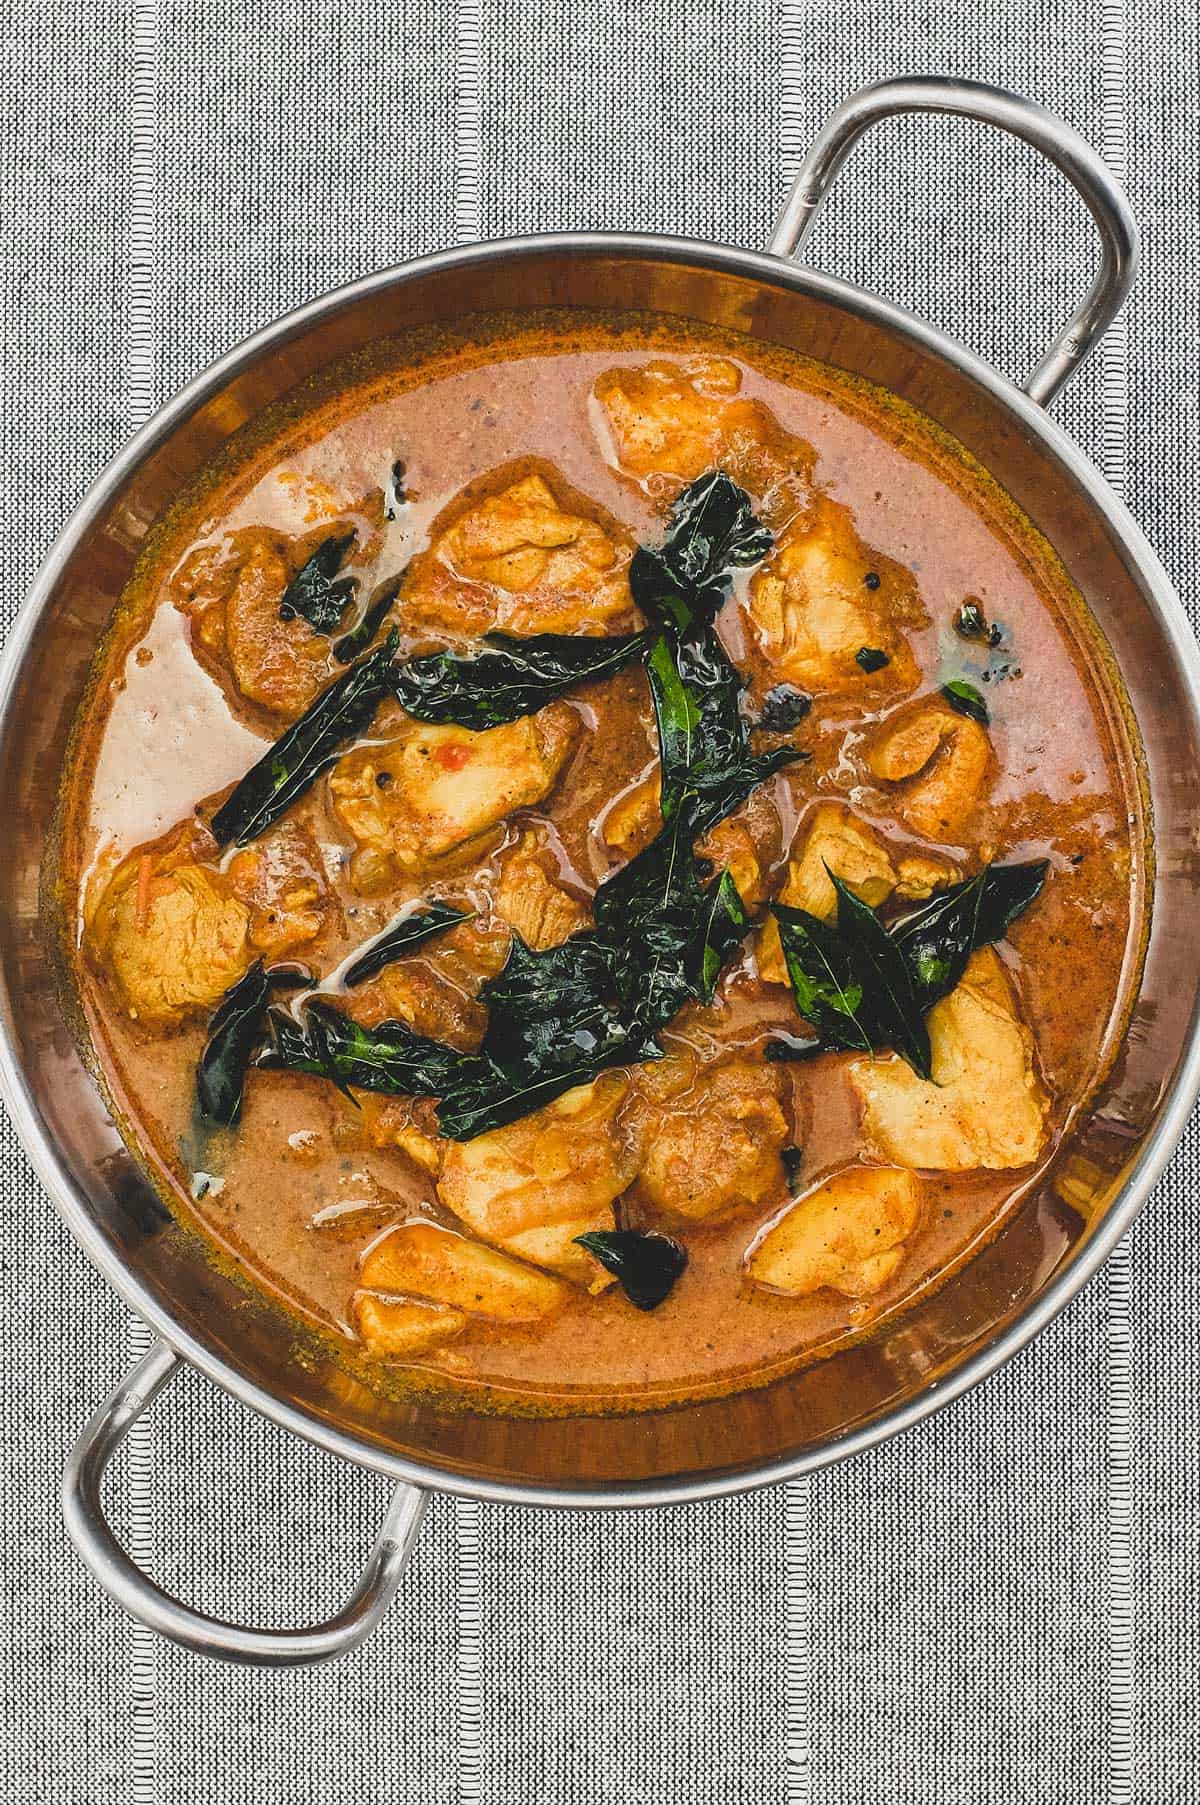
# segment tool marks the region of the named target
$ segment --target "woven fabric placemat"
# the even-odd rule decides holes
[[[0,1565],[4,1618],[0,1791],[7,1805],[343,1805],[364,1800],[444,1805],[1043,1805],[1152,1805],[1198,1798],[1200,1289],[1196,1203],[1200,1142],[1193,1127],[1142,1219],[1104,1273],[1032,1346],[979,1390],[883,1450],[787,1488],[686,1510],[589,1518],[435,1501],[402,1594],[379,1635],[338,1666],[279,1675],[207,1665],[132,1628],[86,1578],[59,1525],[57,1483],[72,1434],[147,1339],[68,1239],[6,1126],[0,1144],[8,1404]],[[358,0],[94,0],[85,8],[4,4],[1,126],[2,620],[9,622],[54,532],[104,460],[161,400],[232,342],[287,308],[355,275],[452,242],[553,227],[663,228],[761,247],[797,157],[838,99],[883,74],[934,71],[985,78],[1038,98],[1083,131],[1124,178],[1146,234],[1144,274],[1124,321],[1055,411],[1130,502],[1194,612],[1200,605],[1195,524],[1200,508],[1197,8],[1167,0],[881,0]],[[1010,372],[1025,373],[1086,282],[1094,247],[1083,210],[1031,153],[962,125],[921,121],[882,127],[855,155],[811,250],[814,260],[929,316]],[[118,1524],[164,1583],[218,1611],[285,1622],[325,1609],[348,1586],[384,1505],[384,1485],[295,1443],[190,1377],[137,1435],[113,1487]]]

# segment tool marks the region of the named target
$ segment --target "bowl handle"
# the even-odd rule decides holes
[[[62,1501],[66,1526],[75,1546],[96,1579],[121,1606],[144,1625],[200,1654],[248,1664],[299,1666],[349,1652],[377,1626],[398,1586],[427,1503],[426,1493],[405,1484],[398,1485],[355,1590],[336,1615],[317,1627],[264,1630],[227,1623],[175,1600],[143,1573],[116,1539],[102,1510],[101,1487],[108,1462],[137,1419],[151,1404],[181,1364],[168,1344],[158,1340],[85,1426],[70,1455],[63,1478]]]
[[[1088,207],[1101,239],[1101,267],[1083,299],[1024,385],[1027,395],[1044,407],[1077,369],[1111,324],[1132,285],[1138,259],[1138,228],[1123,192],[1102,160],[1078,133],[1037,104],[992,86],[944,77],[892,79],[869,86],[847,99],[830,117],[802,163],[768,248],[780,257],[796,258],[846,157],[866,130],[879,120],[913,111],[963,116],[1014,134],[1038,150],[1065,175]]]

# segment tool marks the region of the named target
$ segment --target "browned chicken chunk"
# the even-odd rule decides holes
[[[596,520],[559,501],[546,478],[535,472],[466,507],[413,565],[403,591],[401,614],[406,625],[431,627],[456,635],[477,635],[494,628],[516,634],[597,632],[633,610],[627,577],[631,546],[605,530]]]
[[[614,1227],[613,1202],[630,1184],[637,1166],[637,1154],[617,1119],[628,1090],[628,1079],[623,1073],[611,1072],[573,1090],[534,1114],[468,1141],[447,1143],[438,1188],[439,1199],[474,1233],[514,1255],[599,1289],[606,1280],[595,1260],[574,1242],[581,1233]]]
[[[939,698],[926,698],[888,718],[872,741],[867,752],[867,765],[878,782],[894,787],[895,805],[903,821],[916,833],[933,840],[955,841],[987,794],[996,774],[996,761],[986,727],[956,711]]]
[[[311,833],[297,823],[285,821],[233,856],[228,868],[229,881],[234,893],[250,910],[249,937],[255,949],[270,959],[277,959],[311,942],[319,935],[335,905],[331,899],[327,877]]]
[[[398,872],[409,873],[427,868],[494,827],[515,810],[538,803],[550,793],[577,737],[578,719],[568,705],[559,703],[511,723],[485,731],[405,722],[392,737],[344,756],[329,779],[333,808],[360,848],[351,868],[355,886],[366,892],[390,886]]]
[[[900,691],[914,688],[920,674],[904,630],[929,624],[911,575],[862,543],[848,509],[821,496],[810,513],[787,526],[770,557],[750,583],[748,602],[750,624],[773,682],[787,681],[810,693]]]
[[[905,1241],[916,1225],[920,1203],[919,1184],[909,1171],[858,1164],[836,1173],[799,1199],[751,1245],[746,1264],[751,1279],[788,1295],[805,1296],[826,1286],[856,1299],[879,1291],[894,1275],[905,1257]]]
[[[494,900],[495,911],[531,949],[543,950],[559,945],[573,933],[591,925],[589,906],[552,878],[550,854],[536,833],[528,830],[505,856]]]
[[[560,1280],[433,1222],[415,1219],[400,1224],[372,1244],[363,1260],[359,1281],[367,1290],[432,1301],[466,1313],[508,1323],[532,1323],[551,1313],[569,1298],[569,1288]]]
[[[847,1069],[861,1105],[864,1131],[872,1148],[882,1157],[911,1168],[950,1171],[1016,1168],[1034,1163],[1046,1142],[1048,1099],[1035,1068],[1033,1039],[1019,1016],[1013,988],[994,949],[987,948],[973,954],[959,986],[931,1010],[927,1019],[932,1055],[933,1083],[924,1082],[899,1056],[855,1058]]]
[[[767,498],[790,514],[806,496],[814,459],[810,445],[784,430],[764,403],[740,397],[741,373],[733,362],[719,357],[695,357],[679,361],[657,358],[640,367],[614,369],[601,376],[594,387],[618,468],[656,498],[674,497],[678,490],[715,466],[723,469],[758,499]]]
[[[636,1130],[644,1149],[639,1175],[641,1189],[658,1208],[679,1217],[701,1220],[745,1205],[761,1205],[782,1191],[783,1173],[780,1156],[790,1130],[781,1106],[782,1082],[777,1069],[765,1064],[735,1061],[701,1071],[686,1089],[669,1098],[652,1094],[661,1088],[650,1066],[649,1092],[636,1115]]]
[[[209,1011],[252,963],[257,953],[250,939],[250,910],[234,893],[229,878],[199,860],[207,849],[189,826],[130,856],[118,866],[92,914],[87,943],[89,955],[114,986],[129,1017],[156,1031],[180,1026],[188,1018]]]
[[[175,583],[176,603],[192,620],[193,643],[210,664],[230,673],[241,697],[274,714],[291,720],[304,712],[342,668],[334,659],[331,637],[315,633],[301,616],[283,620],[279,609],[293,571],[285,542],[260,528],[237,533],[225,547],[204,552],[181,572]]]

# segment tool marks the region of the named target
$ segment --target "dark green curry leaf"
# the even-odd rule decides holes
[[[609,950],[618,996],[624,1008],[651,1029],[664,1025],[686,1001],[698,997],[708,1001],[721,966],[744,936],[748,918],[729,873],[706,887],[701,884],[691,846],[692,836],[685,814],[679,813],[642,852],[602,885],[592,903],[598,930]]]
[[[535,712],[582,684],[603,680],[645,655],[647,644],[645,635],[575,636],[546,634],[521,638],[493,632],[484,639],[488,649],[471,656],[442,652],[410,660],[393,668],[392,693],[410,715],[425,722],[454,724],[476,730],[505,724]]]
[[[855,661],[865,673],[871,674],[889,665],[890,661],[888,654],[878,648],[863,646],[855,653]]]
[[[799,757],[796,747],[783,746],[757,756],[749,752],[746,723],[740,709],[741,678],[729,660],[714,629],[702,628],[680,642],[665,634],[652,647],[647,671],[656,713],[660,745],[660,799],[664,821],[670,824],[678,809],[683,811],[692,838],[700,836],[737,806],[765,779]]]
[[[343,676],[334,682],[254,765],[212,817],[211,828],[218,845],[247,844],[273,824],[334,763],[347,742],[368,729],[378,705],[387,692],[398,637],[394,632],[384,644],[349,668]]]
[[[759,562],[774,544],[770,531],[755,518],[749,496],[723,471],[715,470],[702,475],[680,493],[671,509],[666,540],[657,550],[638,548],[630,568],[630,590],[637,605],[655,625],[682,634],[714,617],[728,595],[730,571]]]
[[[988,866],[968,880],[947,889],[889,925],[889,932],[903,951],[922,1010],[931,1007],[957,985],[972,952],[1003,937],[1011,923],[1032,903],[1043,887],[1049,867],[1048,861],[1040,860],[1021,864]]]
[[[837,926],[801,910],[778,903],[772,906],[796,1003],[801,1016],[818,1030],[823,1046],[848,1050],[869,1051],[873,1045],[871,1012],[865,1007],[862,985],[847,944]]]
[[[465,1139],[515,1120],[613,1066],[661,1058],[661,1050],[643,1025],[626,1017],[619,1008],[608,951],[597,935],[587,930],[554,947],[535,952],[515,933],[504,969],[481,988],[480,998],[488,1007],[488,1025],[478,1058],[464,1065],[439,1106],[439,1127],[452,1138]]]
[[[591,1253],[607,1270],[615,1275],[629,1300],[639,1309],[649,1312],[664,1301],[687,1266],[687,1253],[676,1240],[658,1233],[630,1230],[598,1230],[576,1237],[575,1242]]]
[[[402,574],[384,584],[371,599],[358,622],[336,641],[333,648],[335,659],[347,665],[366,650],[374,638],[396,598],[402,581]]]
[[[388,1021],[369,1029],[318,996],[304,1003],[299,1019],[286,1011],[271,1009],[266,1017],[271,1041],[255,1061],[260,1067],[298,1071],[325,1078],[348,1094],[350,1086],[390,1095],[436,1097],[444,1093],[469,1055],[419,1034],[401,1020]]]
[[[329,635],[336,631],[355,585],[353,579],[337,577],[343,560],[356,535],[352,531],[344,535],[333,536],[323,541],[289,582],[280,605],[280,617],[283,621],[302,616],[315,633]]]
[[[433,936],[472,918],[474,912],[436,899],[427,908],[411,910],[399,916],[366,949],[345,972],[344,981],[347,986],[354,987],[377,973],[395,960],[409,953]]]
[[[990,717],[986,703],[980,691],[970,682],[960,679],[955,679],[942,686],[941,695],[955,711],[985,726],[989,725]]]
[[[838,898],[838,933],[849,950],[850,964],[860,983],[863,999],[870,1007],[869,1030],[876,1042],[883,1040],[901,1054],[923,1079],[931,1079],[931,1054],[929,1040],[910,971],[901,947],[889,934],[873,909],[859,898],[839,877],[829,872]]]
[[[345,739],[367,728],[382,693],[391,693],[416,718],[483,729],[531,714],[557,696],[647,656],[659,727],[664,825],[654,842],[601,887],[594,904],[596,928],[541,952],[514,936],[505,969],[482,988],[489,1023],[479,1053],[467,1054],[417,1034],[400,1021],[367,1029],[319,997],[295,1014],[274,1009],[267,1015],[270,1043],[259,1063],[321,1075],[342,1087],[438,1098],[439,1127],[450,1138],[467,1139],[525,1116],[610,1067],[663,1057],[654,1035],[689,998],[711,998],[720,970],[746,933],[747,913],[729,872],[703,884],[693,843],[747,797],[759,782],[801,754],[787,745],[761,757],[751,754],[740,704],[741,681],[710,623],[734,568],[762,557],[772,540],[752,515],[748,497],[719,472],[685,490],[673,511],[667,541],[644,565],[640,601],[663,632],[607,638],[491,635],[474,658],[445,653],[394,665],[396,636],[350,669],[237,787],[212,824],[221,841],[249,839],[276,818],[336,757]],[[378,967],[386,942],[391,953],[411,947],[409,917],[350,968],[350,983]]]
[[[197,1100],[201,1115],[209,1121],[232,1127],[239,1121],[242,1107],[245,1073],[262,1032],[263,1020],[269,997],[274,990],[305,984],[312,980],[294,968],[280,967],[267,970],[260,959],[227,991],[210,1020],[208,1037],[196,1073]]]
[[[972,952],[998,939],[1039,894],[1049,867],[1045,860],[1016,865],[991,866],[886,925],[836,877],[832,879],[839,898],[836,925],[779,904],[773,907],[798,1009],[821,1037],[815,1049],[772,1041],[765,1054],[769,1059],[798,1058],[819,1047],[858,1050],[890,1046],[903,1055],[920,1075],[929,1078],[929,1047],[923,1017],[958,984]]]

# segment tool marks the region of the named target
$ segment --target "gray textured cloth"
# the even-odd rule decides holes
[[[131,1628],[82,1574],[57,1520],[56,1483],[71,1434],[142,1343],[142,1334],[66,1237],[6,1128],[0,1185],[10,1378],[0,1575],[5,1617],[0,1790],[11,1805],[218,1805],[267,1800],[578,1805],[863,1805],[1037,1801],[1152,1805],[1200,1798],[1197,1178],[1200,1144],[1193,1130],[1123,1252],[1052,1329],[992,1381],[897,1443],[809,1482],[704,1508],[589,1519],[436,1502],[399,1602],[372,1643],[335,1668],[277,1676],[206,1665]],[[679,229],[761,245],[795,159],[834,102],[869,78],[922,69],[980,76],[1039,97],[1123,165],[1146,236],[1145,270],[1125,327],[1060,405],[1066,425],[1124,489],[1194,611],[1200,607],[1194,523],[1200,513],[1197,9],[1189,0],[881,0],[558,0],[540,7],[504,0],[99,0],[5,3],[1,132],[4,616],[8,620],[62,516],[143,413],[233,341],[290,305],[362,272],[459,238],[557,226]],[[853,159],[813,249],[814,258],[930,315],[1013,372],[1027,369],[1083,284],[1093,248],[1080,208],[1029,154],[960,126],[923,122],[884,127]],[[192,1378],[176,1386],[116,1478],[122,1524],[166,1583],[220,1611],[295,1620],[330,1602],[350,1580],[382,1507],[384,1486],[292,1443]]]

